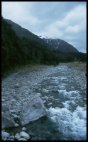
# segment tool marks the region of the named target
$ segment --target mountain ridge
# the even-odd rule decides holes
[[[2,36],[1,34],[2,42],[2,48],[1,57],[2,61],[1,65],[2,69],[2,74],[3,74],[8,71],[12,69],[16,69],[14,68],[18,66],[18,67],[22,65],[22,66],[32,64],[44,64],[51,65],[49,64],[55,65],[60,63],[58,62],[63,62],[82,61],[80,60],[85,61],[86,57],[86,55],[82,53],[78,52],[61,52],[56,50],[52,50],[52,49],[49,44],[48,44],[42,39],[37,36],[38,35],[33,34],[27,30],[26,30],[17,24],[15,23],[10,20],[10,24],[9,21],[2,18],[2,24],[1,28]],[[14,25],[15,24],[15,26],[11,26]],[[19,27],[19,31],[18,29]]]
[[[62,52],[79,52],[74,46],[65,41],[61,39],[55,39],[47,38],[49,39],[44,38],[40,38],[40,37],[31,32],[27,29],[26,29],[12,21],[7,19],[5,19],[11,26],[12,28],[20,38],[24,38],[23,37],[30,39],[28,38],[33,39],[31,38],[35,39],[34,38],[38,40],[40,40],[41,39],[43,43],[43,40],[48,46],[52,51],[52,49],[55,50]],[[60,44],[58,47],[58,42],[60,42]]]
[[[54,50],[62,52],[79,52],[74,46],[67,42],[61,39],[55,39],[47,38],[49,39],[44,38],[42,39],[49,45],[49,49],[50,47],[53,51]]]

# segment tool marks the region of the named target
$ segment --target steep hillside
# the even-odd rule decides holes
[[[59,39],[49,39],[43,38],[44,41],[48,44],[50,49],[55,50],[61,52],[66,52],[64,53],[73,52],[78,52],[78,50],[70,44],[63,40]]]
[[[5,19],[2,18],[2,26],[1,30],[2,34],[2,50],[1,54],[2,64],[2,75],[8,71],[13,69],[22,65],[35,64],[57,64],[60,62],[85,61],[86,59],[86,54],[81,53],[71,45],[64,41],[59,39],[51,40],[53,39],[42,39],[36,35],[27,30],[23,28],[17,24],[9,20]]]
[[[42,39],[28,31],[22,28],[18,25],[12,22],[12,24],[8,22],[4,19],[2,19],[2,55],[1,53],[2,59],[2,75],[5,71],[6,72],[11,69],[16,67],[17,66],[28,64],[36,63],[40,64],[53,64],[57,62],[58,62],[58,60],[56,56],[53,52],[48,49],[46,44]],[[15,25],[16,29],[13,30],[13,26],[11,25]]]

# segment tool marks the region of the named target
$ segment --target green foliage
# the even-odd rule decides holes
[[[86,61],[86,54],[78,52],[76,53],[62,53],[57,51],[53,51],[48,48],[46,43],[42,40],[33,35],[28,38],[19,38],[16,34],[12,29],[10,24],[8,24],[3,18],[2,21],[2,50],[1,54],[2,64],[2,75],[3,75],[10,70],[14,69],[19,66],[23,65],[32,64],[53,64],[55,65],[59,63],[60,62],[65,62],[82,61]]]
[[[10,70],[15,68],[17,66],[35,63],[38,64],[54,64],[58,63],[58,58],[54,52],[47,48],[46,44],[45,44],[42,42],[41,42],[35,38],[33,39],[34,38],[27,39],[29,38],[19,38],[16,34],[12,29],[10,25],[3,19],[2,20],[2,50],[1,54],[2,60],[2,75],[6,72]]]

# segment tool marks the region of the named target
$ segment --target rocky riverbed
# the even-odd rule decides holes
[[[70,67],[68,64],[60,64],[62,65],[54,66],[34,66],[30,68],[26,68],[10,75],[2,80],[2,139],[7,140],[15,139],[22,140],[26,140],[30,139],[35,140],[59,140],[63,139],[62,140],[66,139],[67,140],[76,139],[81,140],[79,139],[85,140],[86,138],[86,85],[86,81],[85,70],[80,69],[81,65],[79,66],[75,66],[75,69],[70,63]],[[76,123],[79,122],[81,126],[81,128],[78,123],[76,127]],[[77,117],[76,121],[74,121],[75,116],[76,117]],[[66,129],[66,133],[64,134],[63,130],[65,131]],[[80,133],[82,133],[82,136],[80,136]],[[81,129],[80,131],[77,129]]]

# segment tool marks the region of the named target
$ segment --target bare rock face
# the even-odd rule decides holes
[[[31,95],[30,98],[26,104],[26,105],[23,106],[22,115],[21,113],[20,121],[22,125],[28,124],[31,120],[32,121],[39,119],[41,117],[46,115],[47,114],[46,111],[45,106],[44,108],[43,102],[40,97],[36,95],[36,96]]]

